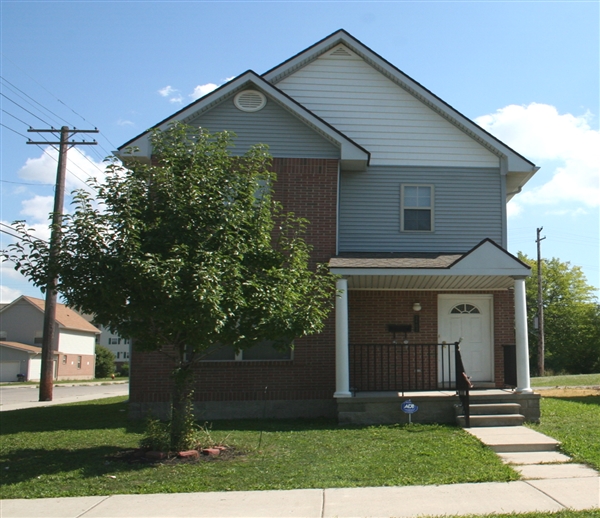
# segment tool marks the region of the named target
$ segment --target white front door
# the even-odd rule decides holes
[[[462,339],[460,346],[461,354],[467,375],[475,382],[490,382],[494,381],[493,356],[492,305],[492,295],[453,294],[455,295],[438,295],[438,343],[453,343]]]

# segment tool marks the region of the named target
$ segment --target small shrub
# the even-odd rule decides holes
[[[95,351],[96,355],[95,374],[95,378],[106,378],[111,376],[114,372],[115,368],[114,364],[115,360],[114,354],[107,348],[100,345],[96,345]]]
[[[140,447],[144,449],[155,451],[161,451],[165,452],[170,451],[170,422],[161,422],[161,421],[152,417],[148,417],[143,437],[140,442]]]
[[[129,363],[123,363],[119,368],[119,372],[120,376],[127,377],[129,377],[129,372],[130,368],[129,367]]]

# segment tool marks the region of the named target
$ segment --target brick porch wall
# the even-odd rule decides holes
[[[332,311],[324,331],[320,334],[296,340],[292,361],[241,361],[205,362],[196,366],[196,382],[194,394],[198,405],[202,402],[242,402],[269,400],[331,400],[335,389],[335,333],[334,312]],[[318,262],[325,263],[336,253],[336,221],[338,170],[338,161],[321,159],[285,159],[275,158],[273,162],[273,170],[278,174],[275,189],[276,197],[283,205],[285,211],[294,212],[296,216],[308,219],[310,223],[305,236],[306,241],[313,246],[311,267]],[[163,353],[142,353],[133,351],[131,359],[130,388],[130,402],[141,411],[155,404],[165,404],[169,402],[171,387],[170,374],[173,362]]]
[[[433,344],[438,342],[438,294],[450,292],[416,291],[351,291],[349,293],[349,343],[354,344],[390,344],[393,336],[387,329],[388,324],[412,324],[415,313],[412,309],[414,303],[419,302],[423,308],[420,312],[420,333],[410,332],[406,337],[411,344]],[[514,329],[514,300],[512,291],[504,290],[503,291],[483,292],[479,291],[459,292],[466,294],[493,294],[494,362],[494,380],[497,387],[503,387],[504,373],[503,345],[515,344]],[[400,344],[404,339],[404,334],[400,333],[395,337]]]

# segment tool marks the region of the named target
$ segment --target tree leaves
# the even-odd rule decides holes
[[[271,159],[265,146],[255,146],[244,157],[232,157],[228,151],[233,134],[225,132],[212,135],[202,129],[176,124],[163,132],[156,130],[152,135],[153,156],[151,165],[126,156],[122,163],[114,157],[109,158],[105,182],[93,184],[98,195],[94,198],[84,190],[74,192],[73,211],[64,217],[62,227],[63,244],[58,255],[56,272],[48,272],[48,245],[31,237],[23,224],[18,229],[23,241],[11,246],[7,254],[18,269],[38,286],[44,286],[49,275],[56,273],[59,279],[58,289],[68,306],[95,315],[96,321],[122,336],[132,338],[137,347],[155,351],[167,345],[201,351],[219,343],[226,343],[240,349],[265,339],[286,341],[321,330],[332,305],[334,289],[333,277],[323,267],[314,272],[309,269],[310,248],[302,236],[308,222],[283,213],[282,207],[272,198],[269,186],[274,184],[275,176],[269,169]]]

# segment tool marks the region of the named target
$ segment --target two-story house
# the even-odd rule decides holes
[[[17,376],[27,380],[39,380],[40,376],[45,302],[41,299],[25,296],[21,296],[0,310],[0,381],[17,381]],[[56,304],[56,312],[54,338],[52,345],[53,357],[53,379],[61,380],[68,379],[93,379],[95,375],[95,348],[96,336],[101,332],[78,313],[62,304]]]
[[[227,351],[198,365],[195,392],[197,416],[216,418],[264,416],[283,417],[337,415],[342,422],[392,421],[402,418],[397,397],[415,390],[434,390],[439,397],[450,395],[454,376],[453,343],[459,341],[465,369],[477,389],[502,389],[509,384],[517,387],[511,396],[531,399],[524,406],[538,404],[530,388],[524,280],[531,270],[507,251],[507,203],[538,170],[534,164],[487,132],[342,29],[263,74],[248,71],[155,125],[164,130],[175,120],[215,131],[228,130],[237,133],[233,154],[243,154],[251,144],[268,143],[278,178],[273,190],[285,209],[311,221],[305,238],[313,247],[313,261],[327,264],[339,277],[334,311],[321,334],[296,340],[292,353],[279,355],[265,347],[242,352]],[[160,413],[168,406],[169,367],[158,354],[132,353],[131,408],[134,415],[144,415],[148,408]],[[119,147],[120,152],[133,145],[140,160],[152,158],[148,131]],[[448,413],[422,412],[422,420],[448,420]],[[506,380],[505,362],[516,367],[516,380]],[[535,407],[527,416],[536,420]]]

